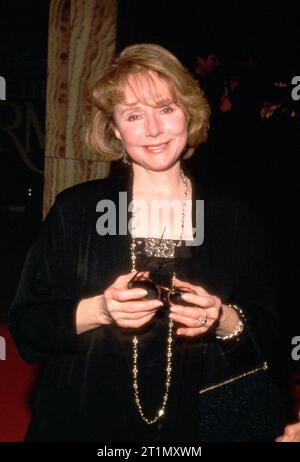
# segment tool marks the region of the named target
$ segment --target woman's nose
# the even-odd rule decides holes
[[[158,116],[154,114],[153,115],[149,115],[145,120],[145,132],[146,136],[152,137],[156,137],[160,135],[163,131],[163,126],[162,122]]]

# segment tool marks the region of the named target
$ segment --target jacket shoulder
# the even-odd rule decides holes
[[[95,200],[97,201],[103,198],[109,199],[115,191],[119,190],[119,184],[118,180],[110,178],[105,178],[103,179],[93,180],[78,184],[65,189],[56,196],[55,203],[63,208],[71,204],[75,204],[90,203]]]

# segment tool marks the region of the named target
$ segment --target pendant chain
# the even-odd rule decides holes
[[[158,421],[165,413],[169,394],[169,390],[171,382],[172,362],[172,358],[173,354],[172,350],[173,338],[173,320],[169,317],[167,344],[167,360],[166,371],[165,392],[163,396],[162,403],[156,414],[156,416],[152,419],[145,416],[142,406],[140,396],[138,380],[138,357],[139,359],[138,350],[138,340],[137,336],[133,336],[132,342],[133,352],[133,389],[135,402],[139,413],[144,422],[150,425]],[[185,188],[184,195],[184,200],[182,206],[182,213],[181,232],[179,240],[176,244],[177,248],[182,245],[182,238],[184,230],[185,217],[188,192],[188,185],[186,177],[181,168],[180,173]],[[135,230],[134,215],[132,218],[132,230],[131,237],[132,235],[131,248],[131,256],[132,272],[136,272],[136,256],[135,252],[136,246],[135,236],[134,234]],[[174,280],[177,274],[174,272],[171,279],[171,289],[174,289]]]

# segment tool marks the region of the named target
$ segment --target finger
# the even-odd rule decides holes
[[[131,270],[130,272],[123,274],[119,275],[114,281],[112,284],[113,287],[119,287],[119,286],[124,284],[127,281],[131,279],[134,275],[134,274]]]
[[[200,306],[204,308],[212,308],[216,307],[220,308],[221,306],[221,301],[214,296],[210,295],[201,295],[189,293],[185,293],[181,295],[182,298],[189,303],[194,304],[198,306]]]
[[[186,281],[182,280],[178,278],[174,278],[174,285],[177,287],[186,287],[191,289],[195,291],[200,294],[207,294],[208,292],[202,287],[198,285],[194,285]]]
[[[144,277],[149,277],[150,275],[150,271],[141,271],[140,273],[139,271],[139,276]]]
[[[286,437],[285,435],[281,437],[281,441],[279,442],[291,442],[291,440],[287,435]]]
[[[124,289],[124,290],[116,288],[111,288],[111,298],[120,302],[124,302],[126,301],[140,299],[146,296],[147,295],[147,291],[146,290],[142,288],[128,289]]]
[[[111,287],[122,288],[127,287],[127,283],[132,279],[134,278],[134,277],[137,273],[137,271],[133,272],[132,271],[125,274],[118,276],[112,284]],[[149,271],[143,271],[145,272],[140,272],[138,273],[138,277],[149,277]]]
[[[154,300],[140,301],[122,302],[120,303],[116,301],[112,301],[112,310],[115,312],[134,313],[132,312],[150,311],[154,310],[156,311],[163,306],[163,304],[160,300],[156,299],[152,299]]]
[[[115,313],[115,321],[119,323],[119,321],[122,321],[127,322],[125,321],[139,320],[144,318],[148,316],[151,316],[155,314],[155,311],[151,312],[147,311],[139,311],[141,312],[130,313],[126,313],[122,312],[118,313]]]
[[[149,315],[148,315],[138,320],[125,320],[123,319],[118,322],[118,324],[120,327],[129,328],[137,328],[142,326],[151,320],[151,319],[154,315],[154,313]]]
[[[293,436],[294,432],[293,426],[289,425],[288,424],[285,428],[284,434],[286,435],[284,436]]]
[[[179,323],[182,324],[187,327],[200,328],[202,329],[202,332],[207,330],[207,328],[211,326],[214,322],[214,320],[210,320],[208,319],[204,326],[201,326],[200,320],[175,313],[170,313],[170,318]]]
[[[293,424],[287,427],[286,426],[284,437],[288,438],[288,441],[295,442],[299,442],[300,440],[300,431],[296,431],[298,430],[295,428],[297,425],[298,424]]]
[[[285,435],[286,435],[293,438],[298,439],[299,439],[300,435],[300,423],[298,422],[299,423],[295,423],[287,425],[285,429]]]
[[[190,317],[192,317],[195,319],[199,320],[199,318],[203,318],[207,315],[208,319],[212,321],[213,322],[217,321],[219,318],[219,310],[211,308],[209,309],[205,309],[205,310],[198,307],[196,308],[192,307],[188,307],[180,305],[171,305],[170,308],[171,313],[173,313]]]
[[[206,329],[200,328],[179,328],[176,332],[176,334],[180,336],[193,337],[199,336],[205,333],[206,333]]]
[[[173,313],[193,318],[197,320],[202,317],[206,316],[206,314],[208,315],[205,310],[201,309],[202,308],[187,307],[180,305],[172,305],[170,308],[171,313]]]
[[[206,308],[210,308],[216,307],[220,308],[221,306],[221,302],[219,298],[209,294],[200,294],[184,293],[183,295],[182,293],[182,298],[186,301],[196,305],[205,307]]]
[[[134,281],[142,280],[146,278],[149,278],[150,274],[150,272],[148,271],[136,271],[129,273],[133,276],[129,279],[129,283],[132,279]]]

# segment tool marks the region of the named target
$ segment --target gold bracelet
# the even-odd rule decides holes
[[[229,304],[228,306],[236,311],[240,319],[239,320],[237,328],[230,334],[229,334],[225,336],[217,336],[216,334],[216,338],[223,341],[232,340],[240,336],[240,335],[243,331],[245,326],[245,316],[242,310],[239,306],[233,304]]]

